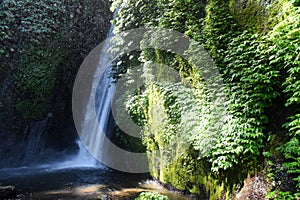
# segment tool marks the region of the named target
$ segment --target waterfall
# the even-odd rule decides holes
[[[91,98],[95,98],[96,103],[95,107],[88,107],[87,114],[93,111],[90,109],[96,109],[97,118],[99,124],[94,126],[92,130],[88,130],[90,134],[84,134],[82,138],[89,147],[89,149],[94,153],[98,154],[97,158],[101,154],[101,156],[106,156],[108,152],[105,152],[106,148],[103,140],[103,137],[110,135],[110,126],[111,124],[109,119],[111,112],[111,102],[115,88],[115,86],[112,79],[109,75],[111,71],[110,69],[106,70],[101,79],[99,85],[97,82],[97,87],[95,96],[91,94]],[[100,66],[103,64],[100,62]],[[88,116],[86,120],[89,120]],[[85,122],[88,123],[90,122]]]
[[[50,165],[47,165],[48,170],[58,170],[72,168],[103,168],[104,170],[104,167],[98,163],[96,159],[93,158],[85,147],[80,140],[77,140],[76,142],[78,146],[78,153],[70,157],[66,161],[54,163]]]
[[[77,131],[82,142],[94,158],[109,167],[120,171],[132,173],[143,173],[148,172],[148,161],[145,153],[138,153],[127,151],[114,144],[110,139],[112,128],[112,113],[116,116],[111,107],[111,103],[113,99],[117,100],[118,96],[114,97],[115,89],[124,86],[115,83],[115,80],[111,77],[112,67],[112,60],[117,61],[117,58],[127,51],[130,51],[132,44],[137,45],[137,50],[140,44],[129,41],[123,40],[124,34],[117,35],[112,37],[113,26],[112,26],[108,35],[108,38],[91,51],[82,64],[77,74],[73,89],[72,104],[73,117]],[[126,34],[134,40],[137,33],[137,41],[141,41],[140,40],[144,31],[136,32]],[[130,48],[126,50],[127,47],[131,47]],[[130,126],[136,124],[132,123]]]
[[[44,139],[47,133],[48,125],[50,120],[51,120],[49,116],[43,120],[31,123],[26,129],[24,134],[25,136],[24,140],[25,142],[26,148],[24,154],[25,152],[23,163],[26,164],[33,163],[31,162],[36,160],[33,158],[35,158],[43,153],[44,149]]]
[[[110,76],[111,68],[107,68],[103,74],[99,82],[93,80],[92,87],[93,87],[92,91],[96,91],[96,93],[91,92],[88,101],[83,122],[83,127],[81,136],[77,143],[79,149],[77,154],[70,158],[70,159],[56,165],[52,166],[52,169],[76,168],[80,167],[97,168],[104,168],[104,166],[99,164],[99,162],[91,155],[89,151],[96,152],[102,156],[106,156],[109,154],[103,149],[106,149],[103,140],[104,134],[109,135],[111,130],[110,126],[111,107],[111,100],[112,100],[115,88],[115,84],[113,82],[113,78]],[[98,65],[99,69],[106,66],[108,62],[109,56],[108,50],[110,46],[110,42],[106,42],[101,52],[100,59]],[[86,124],[92,123],[93,119],[89,113],[96,112],[98,120],[98,125],[96,122],[91,128]],[[96,69],[95,76],[99,76],[99,70]],[[112,28],[111,27],[109,37],[112,32]],[[91,101],[95,101],[95,104],[91,103]],[[87,150],[86,145],[88,148]]]
[[[81,121],[81,130],[79,130],[79,135],[82,142],[87,148],[92,155],[95,155],[99,161],[99,157],[106,156],[109,154],[104,150],[108,148],[104,146],[106,145],[103,138],[110,135],[112,130],[111,127],[111,102],[115,89],[114,79],[110,76],[112,69],[111,70],[110,56],[109,49],[111,44],[108,38],[103,44],[100,51],[98,51],[99,61],[93,74],[91,74],[91,80],[89,87],[89,91],[87,99],[85,103],[84,115]],[[112,36],[113,26],[111,26],[108,36],[109,39]],[[89,70],[88,73],[92,73]],[[94,119],[96,115],[97,119]],[[103,71],[104,68],[107,69]],[[73,114],[74,116],[74,109]]]

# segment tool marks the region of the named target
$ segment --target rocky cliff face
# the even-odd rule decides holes
[[[0,53],[1,71],[0,80],[1,87],[0,100],[0,122],[1,151],[7,157],[13,157],[15,151],[24,152],[32,133],[39,130],[45,132],[43,147],[52,147],[62,151],[68,147],[73,145],[76,132],[72,123],[71,101],[72,89],[77,71],[86,55],[97,45],[104,40],[109,29],[112,16],[109,2],[104,0],[95,0],[81,1],[77,0],[67,1],[52,1],[44,0],[37,2],[29,0],[20,1],[6,0],[0,3],[1,28],[0,40],[1,44]],[[20,152],[18,157],[24,157]]]

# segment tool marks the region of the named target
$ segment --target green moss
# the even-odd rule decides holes
[[[163,178],[162,173],[163,175],[164,161],[165,161],[162,156],[167,146],[167,142],[166,138],[169,134],[165,132],[166,123],[167,115],[163,103],[164,101],[158,89],[155,85],[149,86],[148,99],[148,108],[146,116],[147,120],[147,127],[144,133],[144,137],[149,139],[144,140],[145,145],[146,143],[149,159],[150,157],[150,165],[151,172],[155,178],[161,177]]]
[[[152,84],[147,91],[149,102],[146,117],[147,121],[143,137],[143,141],[146,146],[149,160],[149,167],[151,175],[162,182],[171,185],[180,190],[187,191],[205,196],[210,196],[210,199],[220,199],[221,197],[228,198],[231,190],[225,188],[223,182],[211,174],[210,169],[210,164],[204,160],[198,160],[199,153],[192,148],[185,148],[185,146],[177,136],[178,134],[182,137],[186,137],[170,127],[172,127],[172,122],[175,122],[170,118],[175,117],[168,111],[173,103],[169,104],[165,95],[164,88],[154,84]]]
[[[273,0],[269,2],[264,0],[230,0],[229,6],[231,12],[237,21],[244,29],[248,29],[258,33],[266,33],[270,30],[277,24],[283,20],[288,15],[292,5],[291,1],[283,0]]]
[[[210,199],[230,198],[237,185],[243,182],[245,178],[262,170],[265,160],[263,152],[267,151],[278,152],[272,143],[267,139],[268,135],[277,134],[270,131],[270,119],[275,118],[267,110],[280,99],[289,98],[285,106],[295,106],[295,113],[299,113],[299,70],[299,10],[292,6],[294,2],[283,0],[275,1],[252,0],[211,0],[207,3],[205,20],[195,19],[193,14],[187,13],[185,9],[182,14],[181,3],[170,0],[160,6],[171,12],[158,17],[159,25],[184,32],[201,42],[209,52],[216,64],[222,77],[224,93],[217,91],[217,95],[224,97],[221,102],[224,103],[226,119],[216,121],[219,111],[212,105],[206,84],[197,68],[182,58],[157,50],[148,50],[141,52],[143,71],[150,71],[152,63],[166,64],[179,72],[184,87],[160,83],[160,78],[165,72],[160,68],[157,73],[144,77],[158,76],[148,80],[144,93],[149,99],[149,107],[144,107],[145,121],[144,126],[145,130],[143,141],[147,148],[151,174],[162,182],[170,184],[179,189],[200,194],[207,194]],[[295,114],[286,126],[290,129],[292,139],[282,149],[287,159],[298,155],[299,143],[299,115]],[[291,174],[299,173],[296,169],[299,165],[296,160],[286,164]],[[192,108],[195,113],[192,120],[185,116]],[[181,17],[192,20],[189,25],[194,26],[186,26]],[[185,1],[193,6],[195,1]],[[215,132],[217,133],[215,138],[209,137]],[[299,176],[293,176],[295,181],[299,180]],[[276,129],[283,124],[276,124]],[[135,0],[139,2],[144,0]]]
[[[20,68],[17,73],[15,73],[13,77],[15,88],[16,95],[19,97],[16,103],[16,110],[26,119],[35,119],[37,120],[43,118],[50,108],[52,104],[54,88],[55,88],[57,68],[64,56],[63,52],[58,50],[59,51],[49,48],[41,47],[25,46],[19,62]]]
[[[10,124],[12,120],[29,121],[33,119],[37,120],[43,118],[47,112],[50,112],[53,103],[58,103],[60,108],[68,110],[66,105],[69,100],[65,91],[70,91],[75,78],[76,72],[83,59],[88,52],[103,40],[109,27],[109,20],[112,14],[108,12],[109,2],[103,1],[86,1],[74,0],[70,1],[48,0],[42,0],[38,1],[26,0],[19,1],[13,0],[5,0],[0,2],[0,41],[1,45],[0,50],[0,84],[4,83],[0,96],[0,115],[5,117],[5,123]],[[62,102],[54,102],[58,100]]]
[[[168,197],[164,195],[158,194],[160,193],[152,192],[143,192],[136,198],[134,199],[137,200],[168,200]]]

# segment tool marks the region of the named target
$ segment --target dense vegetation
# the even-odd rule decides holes
[[[159,27],[178,31],[198,42],[208,52],[219,72],[210,83],[206,78],[204,68],[197,61],[200,57],[191,57],[187,58],[165,50],[148,48],[120,56],[114,67],[114,77],[119,78],[126,75],[126,85],[135,85],[135,71],[146,81],[142,88],[139,84],[134,94],[126,94],[126,108],[135,122],[143,128],[142,139],[133,138],[117,130],[117,140],[123,147],[138,152],[146,149],[149,159],[151,175],[162,182],[173,186],[178,189],[212,199],[230,198],[243,187],[243,182],[247,177],[260,176],[264,180],[265,188],[259,195],[266,196],[270,199],[300,199],[300,34],[300,0],[184,0],[113,0],[113,8],[119,7],[118,14],[114,21],[116,33],[140,27]],[[76,72],[85,55],[105,37],[111,15],[108,11],[109,2],[94,0],[21,0],[0,0],[0,119],[6,126],[24,126],[23,123],[45,118],[49,112],[56,112],[60,115],[69,114],[71,91]],[[184,55],[194,55],[193,52],[204,51],[198,46],[191,45]],[[166,198],[157,194],[144,193],[138,198]],[[161,34],[153,34],[153,42],[162,40]],[[218,83],[216,87],[211,87],[212,82]],[[134,69],[130,71],[128,65]]]
[[[47,162],[54,158],[58,160],[65,156],[62,151],[72,153],[78,148],[75,142],[77,137],[72,118],[71,101],[73,85],[78,69],[86,55],[105,38],[110,26],[112,14],[109,9],[111,4],[107,1],[89,0],[43,0],[39,1],[29,0],[0,0],[0,7],[0,136],[0,154],[1,160],[0,167],[16,167],[22,165],[33,164],[37,162]]]
[[[109,22],[111,15],[108,2],[89,0],[82,1],[76,0],[67,1],[53,0],[43,0],[39,1],[25,0],[20,1],[12,0],[3,0],[0,5],[0,57],[1,64],[0,69],[1,98],[0,105],[1,115],[8,124],[13,120],[20,119],[23,121],[38,120],[44,118],[48,112],[52,112],[64,103],[70,104],[70,100],[72,85],[77,71],[83,59],[89,51],[104,39],[109,27]]]
[[[127,70],[128,66],[141,66],[134,69],[140,71],[146,80],[144,87],[137,88],[136,93],[127,99],[127,109],[136,123],[143,126],[142,141],[146,147],[150,163],[150,169],[152,176],[179,189],[201,194],[205,193],[212,199],[229,198],[241,185],[246,177],[261,174],[265,180],[269,199],[295,199],[300,197],[300,148],[299,144],[300,122],[300,76],[300,30],[299,26],[300,18],[299,1],[282,0],[278,1],[230,0],[189,1],[159,0],[152,1],[142,0],[117,0],[113,2],[119,9],[115,22],[115,32],[141,27],[164,27],[181,32],[199,42],[207,50],[217,66],[224,84],[212,93],[199,67],[180,56],[158,49],[147,49],[122,56],[114,68],[115,76],[119,77]],[[179,72],[183,86],[176,84],[166,84],[159,78],[159,74],[166,74],[165,66],[170,66]],[[129,75],[127,84],[133,84],[135,79]],[[184,115],[192,110],[193,119]],[[219,112],[226,113],[224,118]],[[218,101],[220,106],[215,106]]]
[[[149,200],[147,199],[156,200],[168,200],[167,196],[162,195],[155,192],[143,192],[136,198],[134,199],[137,200]]]

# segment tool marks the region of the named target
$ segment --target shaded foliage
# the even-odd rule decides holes
[[[1,27],[0,38],[1,45],[0,50],[0,60],[1,64],[0,71],[0,83],[2,84],[1,97],[1,115],[5,118],[18,116],[19,119],[31,120],[33,119],[38,120],[44,118],[47,113],[51,111],[55,105],[57,101],[69,101],[70,98],[63,95],[70,95],[70,91],[78,68],[82,61],[89,51],[104,39],[107,31],[111,14],[108,8],[110,3],[92,0],[86,1],[56,1],[44,0],[37,2],[30,0],[14,1],[16,0],[6,0],[1,3],[0,8]]]

